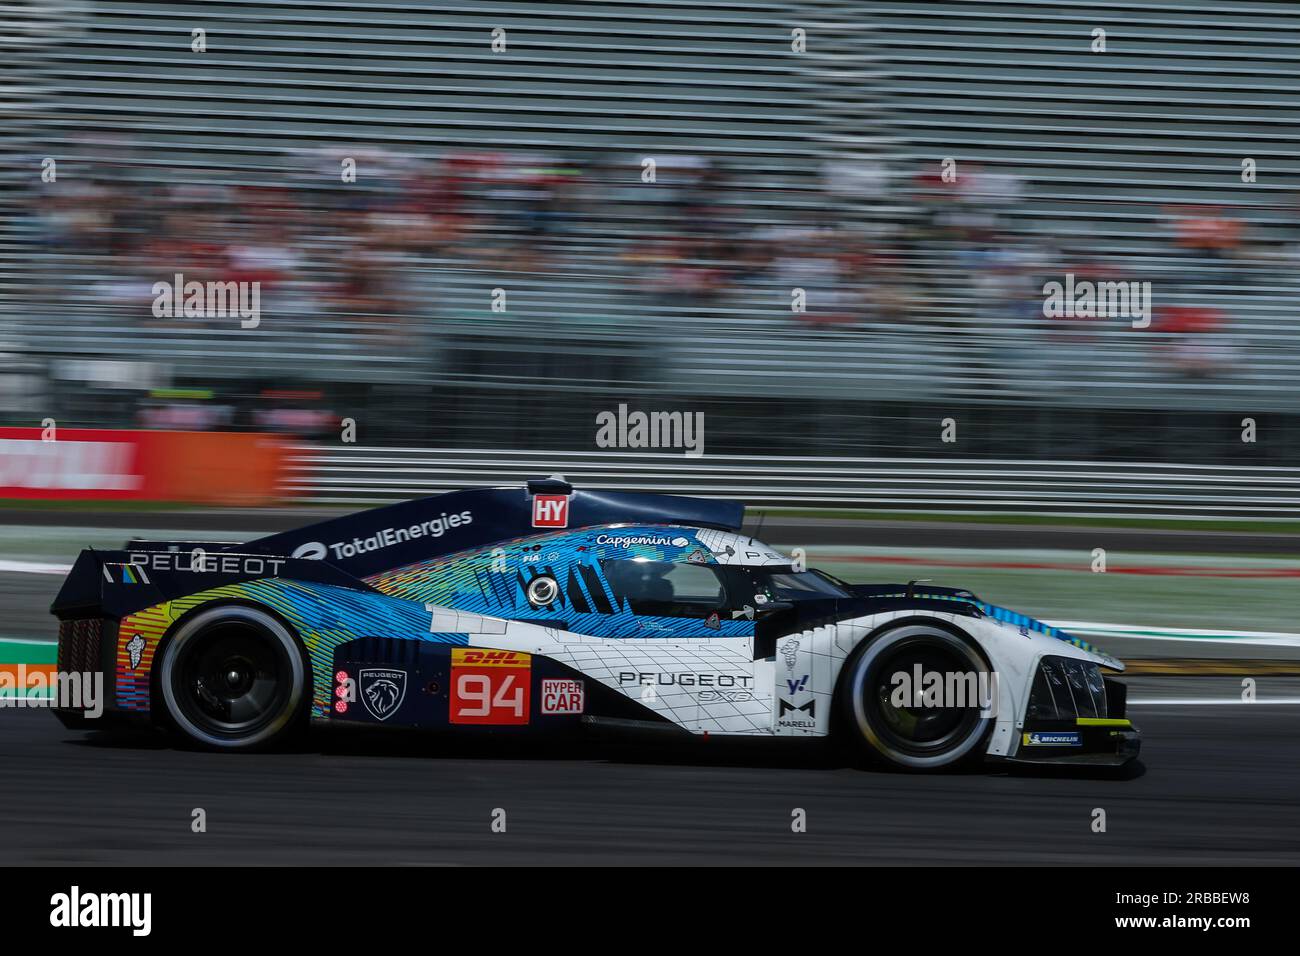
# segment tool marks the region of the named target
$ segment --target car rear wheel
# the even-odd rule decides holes
[[[265,611],[244,605],[225,605],[201,612],[184,622],[165,647],[160,665],[159,682],[167,713],[176,727],[193,742],[216,749],[256,749],[283,742],[303,725],[307,692],[307,669],[297,639],[281,621]]]
[[[986,706],[991,696],[996,707],[996,683],[984,658],[973,643],[935,624],[902,625],[877,637],[864,646],[847,662],[840,696],[842,723],[859,746],[891,765],[912,770],[940,770],[980,757],[994,722]],[[929,675],[939,675],[938,685]]]

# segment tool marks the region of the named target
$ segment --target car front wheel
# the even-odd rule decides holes
[[[905,624],[878,636],[859,649],[847,663],[840,694],[842,724],[860,747],[891,765],[912,770],[940,770],[980,757],[994,722],[989,704],[996,708],[997,684],[988,665],[974,643],[935,624]]]

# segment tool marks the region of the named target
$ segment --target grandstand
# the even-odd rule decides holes
[[[635,396],[654,406],[707,408],[720,451],[932,452],[939,416],[963,415],[989,452],[1229,459],[1240,453],[1295,464],[1295,440],[1243,452],[1233,430],[1245,414],[1300,438],[1300,334],[1293,313],[1300,270],[1300,13],[1292,3],[1114,2],[475,3],[472,14],[444,4],[220,1],[196,3],[37,3],[4,40],[27,79],[9,105],[8,149],[24,158],[0,223],[6,308],[0,314],[1,412],[16,422],[47,406],[79,424],[119,425],[135,420],[138,395],[160,386],[213,388],[240,404],[267,387],[322,388],[338,406],[390,414],[371,438],[515,447],[523,436],[562,448],[589,438],[592,411]],[[153,318],[148,287],[182,267],[262,278],[266,287],[260,327]],[[1042,284],[1066,273],[1151,284],[1156,310],[1149,330],[1122,319],[1063,322],[1042,316]],[[41,158],[58,159],[57,182],[39,182]],[[807,312],[791,312],[791,289],[807,290]],[[341,161],[356,160],[357,182],[340,181]],[[955,184],[939,175],[947,158],[957,161]],[[791,49],[794,30],[806,32],[806,52]]]

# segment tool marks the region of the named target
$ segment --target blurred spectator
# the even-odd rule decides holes
[[[1236,218],[1229,215],[1220,207],[1209,205],[1174,206],[1171,210],[1174,222],[1175,243],[1181,249],[1191,254],[1215,257],[1229,257],[1236,253],[1242,242],[1242,223]]]
[[[295,173],[281,181],[234,187],[207,181],[205,170],[169,171],[170,184],[159,188],[123,141],[102,148],[91,174],[34,194],[33,215],[46,250],[87,262],[66,271],[89,279],[51,290],[51,296],[91,294],[137,310],[141,322],[158,324],[149,314],[150,284],[180,272],[187,280],[259,282],[265,295],[280,293],[306,318],[299,330],[310,335],[317,314],[350,325],[370,342],[405,348],[434,289],[439,270],[508,271],[584,276],[598,273],[688,315],[692,306],[749,308],[758,300],[784,303],[796,287],[807,292],[807,312],[775,312],[803,325],[846,324],[877,331],[912,331],[920,321],[941,328],[1039,327],[1044,276],[1075,275],[1078,280],[1127,278],[1096,254],[1101,238],[1065,255],[1007,224],[1030,199],[1025,181],[1015,172],[962,161],[947,175],[937,162],[905,180],[878,162],[827,164],[808,188],[783,187],[769,195],[755,175],[702,156],[674,152],[657,157],[653,182],[644,177],[644,157],[611,156],[594,164],[537,152],[456,150],[430,160],[376,148],[315,150],[287,158]],[[1241,218],[1220,206],[1169,206],[1170,244],[1202,283],[1247,281],[1252,264],[1295,264],[1300,246],[1300,215],[1295,235],[1246,248]],[[1092,339],[1108,327],[1089,320],[1054,320],[1073,342]],[[891,202],[905,210],[888,222],[872,221],[868,206]],[[197,333],[217,326],[198,318],[165,321]],[[1210,335],[1183,329],[1190,342],[1209,343]],[[1205,260],[1236,262],[1211,274]]]
[[[149,429],[180,431],[211,431],[230,427],[233,421],[234,414],[231,406],[213,401],[213,392],[203,389],[159,389],[150,393],[138,412],[140,426]]]
[[[293,390],[275,389],[262,391],[259,396],[259,405],[254,409],[252,417],[254,426],[257,430],[293,436],[302,439],[319,439],[329,436],[337,438],[339,434],[340,418],[335,412],[326,407],[323,393],[315,390]]]
[[[1153,330],[1164,335],[1156,348],[1179,374],[1194,378],[1208,378],[1225,374],[1238,359],[1238,349],[1233,337],[1227,333],[1224,314],[1219,310],[1211,307],[1185,305],[1174,305],[1159,309],[1152,326]]]

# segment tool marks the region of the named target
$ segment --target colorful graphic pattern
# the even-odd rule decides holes
[[[148,711],[150,676],[158,643],[169,626],[185,614],[201,605],[220,600],[242,600],[259,603],[279,614],[299,633],[307,649],[313,673],[313,715],[327,715],[331,697],[333,648],[360,637],[401,638],[462,645],[470,643],[467,634],[429,633],[431,615],[421,604],[383,595],[322,584],[280,579],[264,579],[214,588],[146,609],[124,618],[119,629],[116,683],[118,704],[126,710]],[[136,633],[145,640],[138,664],[132,668],[129,644]]]
[[[706,619],[635,614],[625,599],[620,602],[601,565],[603,559],[718,565],[717,559],[697,535],[696,529],[665,525],[640,525],[626,527],[610,526],[529,537],[420,562],[372,576],[366,582],[385,593],[415,601],[487,615],[544,623],[562,619],[575,632],[603,637],[744,637],[753,635],[753,621],[723,617],[709,624]],[[526,598],[530,582],[543,575],[553,577],[559,586],[559,596],[547,607],[533,607]]]
[[[1085,651],[1113,661],[1113,656],[1093,645],[1060,629],[1018,612],[984,602],[954,595],[915,592],[910,596],[930,599],[959,601],[973,605],[993,620],[1034,631],[1071,644]],[[906,592],[900,592],[889,597],[907,597]]]

